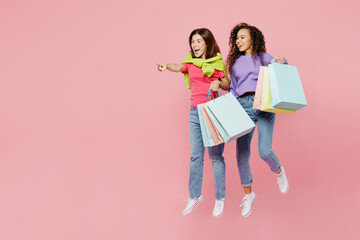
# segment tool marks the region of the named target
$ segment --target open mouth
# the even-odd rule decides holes
[[[200,49],[194,49],[194,53],[197,54],[200,52]]]
[[[241,48],[243,45],[243,44],[241,44],[237,46],[239,47],[237,48]]]

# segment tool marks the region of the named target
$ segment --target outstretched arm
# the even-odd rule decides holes
[[[185,66],[182,64],[155,64],[159,67],[157,67],[160,72],[162,72],[166,70],[166,69],[173,72],[181,72],[185,71]]]

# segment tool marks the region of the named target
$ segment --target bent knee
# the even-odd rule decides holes
[[[273,153],[272,149],[267,150],[259,151],[259,154],[262,159],[268,159],[272,157]]]
[[[222,156],[209,156],[209,159],[213,162],[224,162],[224,157]]]

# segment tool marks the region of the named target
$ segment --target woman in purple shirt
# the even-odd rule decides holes
[[[231,75],[231,81],[230,90],[238,100],[247,113],[257,126],[259,139],[259,152],[260,156],[270,167],[272,171],[276,174],[280,192],[284,194],[288,192],[289,186],[284,169],[280,164],[279,160],[272,149],[272,137],[275,118],[276,114],[253,109],[253,104],[260,66],[266,66],[275,60],[282,64],[287,62],[282,56],[274,58],[266,52],[264,37],[261,31],[255,27],[245,23],[241,23],[233,28],[231,32],[229,41],[230,49],[227,60],[227,67]],[[254,130],[237,139],[236,150],[236,154],[241,183],[244,189],[245,195],[241,206],[243,206],[242,215],[245,218],[250,215],[254,201],[257,195],[252,191],[252,176],[249,163],[250,155],[250,145]]]

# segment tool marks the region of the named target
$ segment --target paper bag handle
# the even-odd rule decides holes
[[[222,92],[218,91],[216,91],[214,95],[211,90],[212,89],[209,89],[206,96],[205,102],[207,102],[213,100],[217,97],[224,95]],[[212,100],[211,98],[212,96]]]

